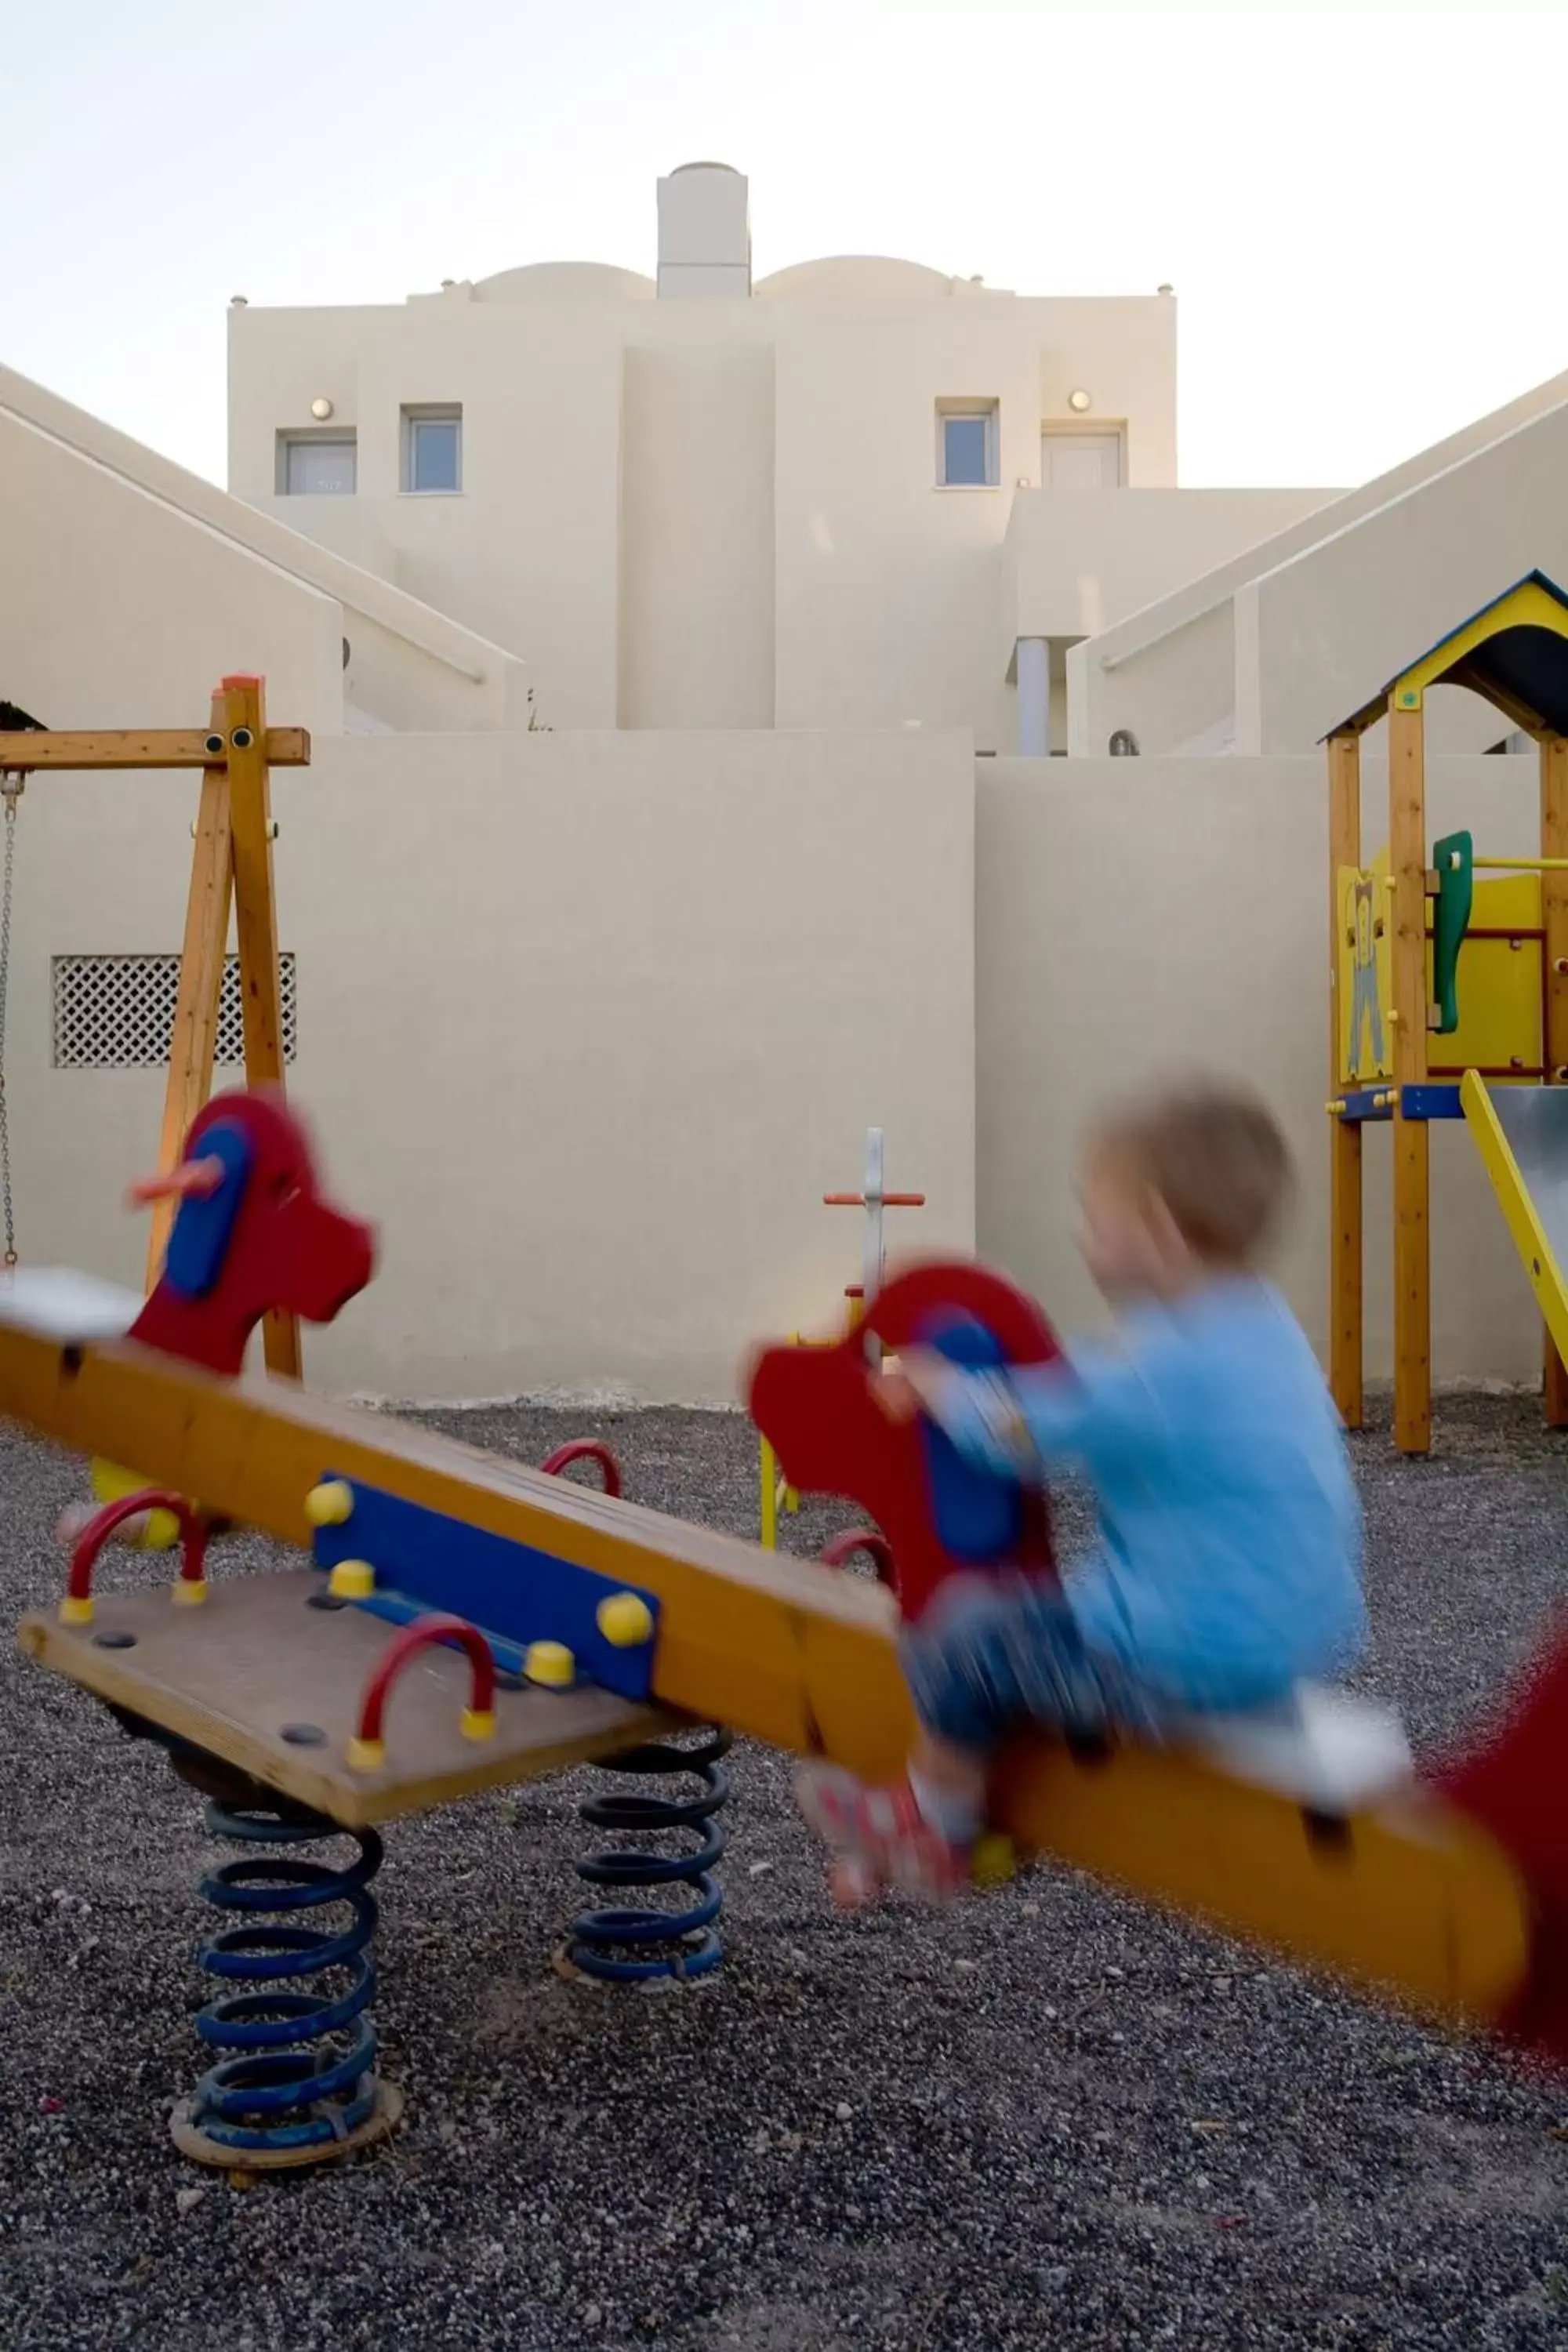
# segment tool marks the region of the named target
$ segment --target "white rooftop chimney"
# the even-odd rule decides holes
[[[719,163],[694,163],[681,166],[658,183],[658,289],[659,299],[701,297],[749,298],[751,290],[751,253],[747,180],[743,175]]]

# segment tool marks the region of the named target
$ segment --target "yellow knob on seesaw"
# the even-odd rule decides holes
[[[329,1591],[334,1598],[346,1601],[359,1601],[370,1598],[374,1591],[374,1570],[371,1564],[360,1559],[348,1559],[340,1562],[331,1569],[329,1580]]]
[[[573,1652],[563,1643],[542,1639],[530,1644],[525,1654],[524,1669],[527,1678],[533,1683],[554,1688],[568,1688],[575,1680],[576,1665]]]
[[[326,1480],[312,1487],[307,1495],[305,1506],[307,1518],[313,1527],[321,1528],[344,1524],[352,1516],[354,1504],[353,1489],[345,1480]]]
[[[1018,1867],[1016,1852],[1012,1839],[1003,1832],[986,1832],[976,1841],[971,1854],[971,1877],[975,1885],[984,1887],[997,1886],[1007,1883],[1016,1875]]]
[[[599,1603],[595,1613],[596,1622],[601,1633],[613,1646],[628,1648],[644,1644],[652,1638],[655,1618],[642,1597],[629,1590],[609,1595]]]

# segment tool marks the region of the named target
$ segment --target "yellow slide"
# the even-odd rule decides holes
[[[1461,1104],[1558,1352],[1568,1361],[1568,1087],[1504,1084],[1494,1089],[1473,1069],[1466,1072],[1461,1086]]]

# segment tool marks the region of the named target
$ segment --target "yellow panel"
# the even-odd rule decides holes
[[[1492,940],[1472,936],[1477,929],[1502,929],[1516,924],[1524,931],[1542,928],[1542,884],[1538,875],[1524,874],[1476,882],[1469,930],[1459,955],[1457,987],[1459,1021],[1456,1031],[1430,1038],[1429,1061],[1436,1069],[1539,1070],[1542,1060],[1542,992],[1540,941],[1530,938]]]
[[[1545,1224],[1492,1102],[1486,1082],[1470,1069],[1461,1082],[1461,1105],[1558,1354],[1568,1362],[1568,1286]]]
[[[1339,1084],[1349,1087],[1393,1076],[1394,1029],[1388,1016],[1393,1001],[1393,984],[1388,854],[1384,848],[1367,872],[1347,866],[1339,869],[1338,1001],[1342,1008]]]

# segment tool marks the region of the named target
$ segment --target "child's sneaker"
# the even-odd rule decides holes
[[[929,1901],[949,1901],[970,1883],[970,1849],[941,1835],[925,1819],[908,1783],[869,1787],[841,1768],[814,1763],[802,1768],[796,1778],[797,1804],[805,1821],[837,1856],[831,1880],[835,1897],[843,1907],[861,1907],[889,1889]]]

